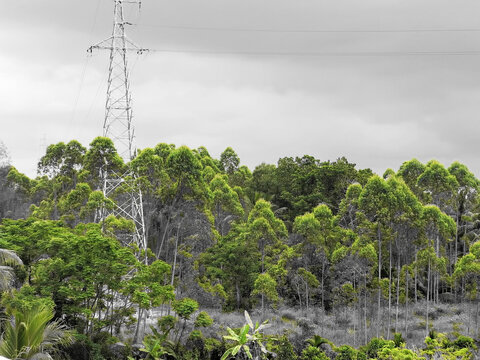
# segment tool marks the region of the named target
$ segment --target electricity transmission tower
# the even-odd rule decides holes
[[[130,90],[128,61],[128,53],[132,51],[142,53],[146,49],[141,49],[127,38],[125,28],[132,24],[125,20],[125,5],[137,5],[139,10],[141,6],[141,0],[114,0],[114,12],[112,36],[89,48],[90,53],[95,49],[106,50],[110,51],[110,57],[107,96],[103,129],[103,136],[111,139],[114,143],[119,155],[123,158],[126,163],[133,159],[136,155],[135,136],[132,121],[132,102]],[[133,221],[135,225],[135,232],[132,238],[124,239],[125,244],[136,244],[140,250],[147,250],[142,198],[142,193],[135,185],[135,175],[130,169],[125,173],[116,173],[108,170],[101,174],[103,181],[103,192],[106,197],[114,198],[116,204],[112,214],[124,217]],[[101,221],[108,215],[107,210],[102,210]]]

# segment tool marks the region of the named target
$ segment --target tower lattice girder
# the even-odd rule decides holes
[[[91,52],[95,49],[109,50],[110,54],[108,83],[107,88],[107,98],[105,106],[105,115],[103,127],[103,136],[108,137],[113,141],[118,153],[127,163],[135,157],[136,152],[134,128],[132,124],[132,102],[130,90],[128,59],[128,53],[132,51],[139,53],[143,51],[127,38],[125,27],[131,24],[125,20],[124,11],[124,4],[141,5],[141,0],[124,1],[120,0],[114,0],[114,18],[112,36],[95,45],[91,46],[87,51]],[[145,232],[145,225],[143,211],[142,191],[135,186],[136,175],[130,170],[122,174],[107,171],[103,175],[103,192],[106,197],[113,198],[116,204],[112,212],[104,210],[101,215],[101,220],[112,213],[116,216],[121,216],[133,221],[135,225],[135,232],[132,239],[125,239],[125,243],[129,244],[134,243],[142,250],[146,250],[147,246]],[[121,192],[117,196],[117,190],[121,187]]]

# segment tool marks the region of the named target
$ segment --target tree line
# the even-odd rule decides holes
[[[31,179],[10,165],[0,169],[1,204],[0,247],[16,251],[24,263],[16,276],[24,286],[17,297],[50,296],[55,305],[55,316],[86,335],[105,330],[113,334],[130,321],[135,324],[135,338],[145,329],[140,313],[159,306],[167,313],[176,301],[193,298],[201,307],[218,308],[225,311],[257,308],[263,311],[283,305],[304,309],[319,308],[325,311],[354,310],[359,332],[365,343],[373,336],[391,339],[396,332],[409,333],[408,322],[399,320],[399,307],[408,312],[413,304],[425,303],[425,333],[431,329],[430,311],[433,305],[442,302],[478,301],[477,286],[480,273],[480,243],[476,243],[479,232],[479,181],[465,165],[455,161],[448,168],[433,159],[425,164],[415,159],[404,162],[397,171],[390,169],[380,176],[367,169],[358,169],[344,157],[331,161],[321,161],[311,156],[280,158],[277,164],[260,164],[253,171],[242,165],[238,156],[230,146],[216,160],[203,146],[197,149],[161,143],[154,147],[140,150],[132,161],[125,164],[109,138],[97,137],[86,148],[76,141],[50,145],[38,164],[38,176]],[[99,225],[99,210],[111,207],[122,195],[122,187],[108,199],[102,193],[103,173],[125,173],[128,168],[136,174],[135,186],[142,190],[149,264],[140,263],[133,254],[138,250],[122,247],[117,239],[132,231],[133,223],[123,218],[111,216]]]

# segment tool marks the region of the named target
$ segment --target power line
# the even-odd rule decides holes
[[[284,29],[262,28],[237,28],[215,27],[192,26],[170,25],[138,24],[136,26],[144,27],[185,30],[202,31],[213,31],[234,32],[279,33],[437,33],[460,32],[464,33],[467,32],[480,32],[480,28],[454,28],[442,29],[438,28],[424,29],[348,29]]]
[[[299,57],[398,57],[421,56],[480,56],[480,50],[458,51],[399,51],[385,52],[381,51],[365,52],[265,52],[243,51],[221,51],[199,50],[194,50],[182,49],[178,50],[172,49],[150,49],[148,50],[141,50],[140,52],[176,53],[198,54],[205,55],[236,55],[278,57],[286,56]]]

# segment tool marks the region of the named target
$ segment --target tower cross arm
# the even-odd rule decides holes
[[[95,50],[108,50],[113,51],[111,50],[133,51],[139,54],[150,51],[146,48],[142,48],[138,46],[128,39],[125,39],[125,46],[118,47],[114,43],[115,38],[112,36],[98,43],[87,48],[87,53],[91,53]]]

